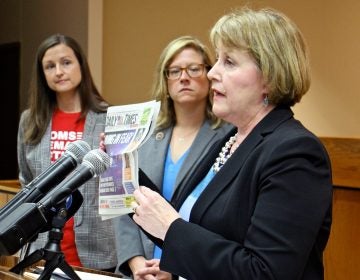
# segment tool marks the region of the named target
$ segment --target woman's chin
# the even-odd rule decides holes
[[[217,106],[213,106],[212,110],[213,112],[218,118],[222,118],[223,119],[226,115],[225,110],[224,110],[221,108]]]

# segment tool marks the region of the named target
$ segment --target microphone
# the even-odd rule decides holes
[[[57,208],[64,203],[67,197],[76,191],[83,184],[90,179],[99,175],[105,171],[110,165],[110,157],[103,151],[99,149],[91,151],[85,155],[82,162],[73,172],[69,174],[67,178],[53,189],[36,203],[23,203],[10,214],[3,219],[0,224],[0,255],[11,255],[15,253],[24,245],[35,237],[42,229],[48,225],[55,213],[53,208]]]
[[[49,193],[38,202],[41,208],[45,208],[48,210],[53,207],[57,207],[64,202],[68,197],[70,195],[88,180],[99,175],[105,171],[110,165],[110,156],[106,153],[100,149],[96,149],[91,151],[85,155],[81,164],[61,183]]]
[[[21,204],[28,202],[37,202],[49,191],[62,181],[77,165],[90,150],[90,146],[85,142],[81,140],[69,143],[63,155],[32,181],[21,189],[5,206],[0,209],[0,222],[4,216],[5,216],[11,212]]]

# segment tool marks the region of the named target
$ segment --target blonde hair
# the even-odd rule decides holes
[[[268,86],[269,91],[268,96],[269,102],[275,105],[286,105],[291,106],[300,101],[302,97],[309,89],[311,80],[310,75],[310,69],[307,48],[303,37],[300,31],[294,23],[283,14],[272,9],[267,8],[256,11],[247,8],[243,8],[232,12],[220,18],[211,30],[210,39],[215,48],[220,44],[227,48],[246,50],[254,58],[258,65]]]
[[[200,40],[191,36],[182,36],[170,42],[161,53],[156,69],[152,89],[152,95],[156,100],[161,102],[161,107],[157,121],[157,128],[162,129],[175,124],[176,118],[173,101],[169,96],[168,92],[167,79],[165,73],[168,67],[172,62],[176,55],[185,49],[193,49],[201,55],[207,71],[212,67],[212,62],[209,50]],[[222,121],[214,115],[212,111],[212,94],[209,88],[209,95],[206,107],[206,118],[211,121],[213,129],[219,126]]]

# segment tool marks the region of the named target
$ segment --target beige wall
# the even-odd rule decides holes
[[[42,0],[21,0],[21,57],[21,84],[20,109],[22,110],[27,107],[28,96],[27,92],[29,85],[30,77],[34,61],[37,48],[42,41],[49,36],[55,33],[62,33],[74,37],[86,52],[88,48],[87,42],[88,42],[87,34],[88,26],[88,0],[82,0],[72,1],[71,6],[69,1],[63,0],[54,1]]]
[[[103,31],[103,0],[88,0],[88,60],[92,75],[95,83],[98,89],[102,92],[102,63]]]
[[[88,1],[96,1],[102,4],[102,0],[79,0],[71,2],[64,0],[53,1],[43,0],[0,0],[0,43],[16,42],[20,42],[21,47],[20,54],[20,79],[19,90],[20,88],[19,109],[21,113],[27,106],[29,82],[36,51],[40,43],[48,36],[55,33],[62,33],[74,37],[80,44],[86,53],[88,48]],[[91,35],[96,34],[96,30],[92,27]],[[13,96],[14,93],[8,96]]]
[[[360,86],[358,82],[360,54],[360,38],[359,34],[360,20],[360,1],[354,0],[305,0],[301,1],[291,0],[268,0],[266,1],[247,1],[252,6],[268,6],[281,10],[296,22],[302,31],[309,45],[311,55],[313,83],[310,90],[301,103],[294,107],[295,115],[310,129],[320,136],[345,137],[360,137],[359,115],[360,107]],[[114,104],[123,104],[142,101],[150,99],[149,90],[151,85],[154,68],[161,51],[170,40],[181,35],[190,34],[197,36],[208,44],[208,31],[220,16],[234,7],[240,6],[245,1],[227,0],[184,0],[180,1],[166,0],[145,1],[141,0],[122,1],[114,0],[103,0],[103,9],[102,90],[105,97]]]

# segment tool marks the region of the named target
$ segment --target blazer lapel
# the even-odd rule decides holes
[[[282,108],[280,107],[275,109],[271,112],[258,124],[237,149],[233,155],[229,158],[226,164],[227,167],[220,170],[206,188],[195,204],[191,212],[190,221],[199,222],[212,202],[221,194],[223,190],[229,186],[232,181],[237,175],[248,157],[252,152],[263,140],[266,135],[273,132],[281,123],[292,117],[292,111],[288,108]]]
[[[161,190],[162,186],[164,168],[164,164],[166,157],[168,147],[172,131],[172,128],[168,128],[161,130],[157,131],[147,140],[147,144],[143,145],[140,149],[139,158],[139,166],[147,175],[156,186]]]
[[[40,157],[38,157],[42,159],[40,160],[41,164],[41,169],[37,170],[36,172],[37,172],[36,176],[37,176],[47,168],[51,165],[51,160],[50,153],[51,155],[50,149],[51,139],[52,119],[53,118],[51,118],[46,130],[46,131],[40,142]]]
[[[174,192],[181,183],[188,175],[197,164],[203,159],[207,152],[209,145],[218,132],[215,130],[210,128],[210,124],[207,120],[202,126],[199,131],[192,145],[191,146],[185,162],[182,166],[177,176],[176,182],[174,188]]]
[[[184,178],[179,187],[175,191],[172,198],[172,203],[176,209],[180,209],[181,205],[191,192],[196,186],[205,176],[213,164],[215,160],[218,155],[221,148],[230,137],[236,133],[236,129],[234,128],[225,136],[212,144],[207,153],[203,157],[202,161],[199,164],[196,169],[194,169],[188,174]]]
[[[94,112],[93,111],[89,111],[86,116],[82,140],[88,143],[92,148],[93,144],[93,132],[95,128],[96,116]]]
[[[228,160],[226,164],[228,168],[222,168],[215,176],[211,181],[197,201],[194,206],[190,219],[195,222],[199,221],[206,210],[217,197],[222,193],[224,189],[228,187],[233,180],[237,175],[242,167],[245,161],[254,148],[262,141],[263,137],[258,134],[253,134],[248,136],[244,142],[240,145],[234,153]]]

